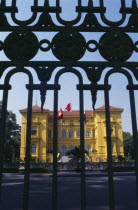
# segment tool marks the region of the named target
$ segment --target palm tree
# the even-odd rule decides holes
[[[81,169],[80,168],[80,163],[81,155],[81,151],[80,146],[77,147],[76,145],[75,148],[71,150],[66,152],[66,155],[72,158],[72,162],[73,161],[77,163],[77,170]],[[88,156],[89,156],[89,152],[86,150],[84,150],[85,155]]]

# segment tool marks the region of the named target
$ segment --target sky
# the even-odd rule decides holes
[[[127,79],[120,74],[115,74],[110,77],[110,83],[112,86],[110,93],[110,105],[124,109],[122,114],[123,126],[123,130],[131,132],[131,120],[129,99],[129,95],[127,89],[126,91]],[[8,109],[13,111],[17,116],[17,122],[21,125],[21,115],[18,111],[27,107],[27,91],[24,85],[28,84],[28,77],[20,72],[12,77],[10,82],[12,86],[12,89],[9,94]],[[78,80],[74,74],[67,73],[62,75],[59,81],[61,86],[61,90],[59,92],[59,109],[61,106],[63,110],[69,102],[72,104],[72,109],[75,110],[79,109],[79,95],[76,89],[76,85],[78,84]],[[120,0],[105,0],[106,12],[106,16],[109,20],[113,21],[117,21],[121,18],[121,14],[119,14],[120,4]],[[61,0],[62,12],[61,17],[66,20],[72,20],[76,18],[75,7],[77,4],[77,0]],[[31,15],[30,8],[33,4],[33,0],[17,0],[17,4],[19,11],[16,17],[21,20],[29,19]],[[80,60],[85,61],[104,61],[104,60],[97,51],[93,53],[86,51],[85,56]],[[43,52],[39,50],[38,54],[31,60],[47,60],[58,60],[52,55],[51,51]],[[84,91],[84,105],[86,110],[92,110],[92,106],[91,97],[90,91]],[[44,108],[48,109],[53,110],[53,91],[47,91],[46,102]],[[56,33],[50,33],[46,32],[38,33],[38,32],[34,34],[36,34],[39,40],[46,39],[52,40],[52,39]],[[85,37],[86,41],[93,39],[98,41],[103,33],[82,33]],[[102,91],[98,91],[96,107],[97,108],[104,105],[104,95]],[[39,91],[34,91],[33,104],[34,106],[37,103],[40,107],[40,96]],[[82,73],[84,85],[90,83],[85,73],[82,69],[78,68],[78,70]],[[39,84],[39,81],[33,69],[29,68],[33,75],[35,84]],[[59,69],[58,67],[54,72],[48,84],[53,84],[55,76]],[[5,32],[0,32],[0,40],[3,41],[9,33]],[[138,55],[137,53],[134,53],[128,61],[137,61]],[[106,74],[109,69],[105,69],[103,73],[99,84],[103,84],[105,74]],[[8,60],[2,51],[0,51],[0,61]],[[9,69],[7,69],[0,80],[0,83],[3,84],[4,79]],[[132,38],[134,42],[137,41],[137,35],[132,33],[133,34],[129,34]],[[82,0],[82,5],[86,6],[89,0]],[[126,0],[126,4],[129,8],[131,5],[131,0]],[[11,19],[9,13],[7,16],[10,24],[14,25]],[[135,90],[135,94],[136,106],[138,101],[138,94]],[[51,6],[55,6],[55,0],[49,0]],[[99,0],[94,0],[94,5],[99,6]],[[38,0],[40,6],[42,6],[45,0]],[[7,0],[7,5],[11,5],[11,0]],[[100,19],[100,18],[97,14],[100,24],[104,25]],[[54,15],[52,15],[53,20],[58,24],[56,20]],[[0,101],[2,98],[2,91],[0,91]],[[127,24],[128,19],[129,15],[128,16],[124,25]],[[133,77],[135,85],[137,82]],[[85,15],[82,15],[82,21]],[[138,107],[136,107],[137,111],[138,114]],[[38,15],[37,21],[39,17]]]

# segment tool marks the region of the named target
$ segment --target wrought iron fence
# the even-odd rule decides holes
[[[97,98],[97,91],[103,91],[105,98],[106,126],[108,155],[108,172],[109,194],[109,208],[115,210],[113,177],[112,168],[111,135],[110,124],[109,93],[111,87],[109,84],[109,79],[112,74],[117,73],[123,74],[128,80],[127,90],[129,91],[131,112],[133,137],[135,152],[136,177],[137,193],[138,191],[138,148],[137,129],[134,90],[138,90],[138,84],[133,84],[132,72],[135,79],[138,80],[138,62],[126,61],[132,57],[133,52],[138,53],[138,41],[134,42],[131,37],[131,33],[138,33],[138,9],[136,0],[132,0],[132,7],[126,7],[125,0],[120,0],[121,4],[120,13],[122,17],[119,21],[113,22],[107,19],[105,15],[106,11],[103,0],[99,0],[99,6],[96,6],[92,0],[88,0],[88,6],[83,6],[82,1],[78,0],[78,4],[76,10],[77,17],[71,21],[66,21],[61,18],[62,8],[60,4],[60,0],[55,0],[55,6],[51,6],[51,2],[48,0],[44,1],[44,6],[39,6],[39,1],[35,0],[31,10],[32,14],[31,18],[25,21],[18,20],[16,16],[18,9],[16,5],[16,0],[12,0],[11,6],[7,6],[7,1],[1,0],[0,9],[0,32],[9,32],[4,41],[0,41],[0,51],[3,51],[9,61],[0,61],[0,77],[8,67],[14,68],[6,74],[4,84],[0,84],[0,90],[3,90],[3,99],[0,128],[0,186],[2,182],[3,160],[3,147],[5,139],[5,132],[6,114],[8,99],[8,95],[11,88],[10,81],[11,77],[16,73],[21,72],[28,75],[29,83],[26,87],[28,91],[28,103],[27,122],[26,145],[25,171],[24,182],[23,209],[27,210],[29,205],[29,179],[30,157],[31,120],[32,112],[32,99],[34,90],[39,90],[41,97],[41,107],[43,111],[47,91],[54,91],[54,115],[53,126],[54,130],[53,143],[53,188],[52,209],[57,210],[57,142],[58,134],[57,126],[58,98],[58,90],[60,89],[59,80],[60,76],[66,72],[70,72],[74,74],[78,77],[79,81],[77,88],[79,92],[80,114],[80,126],[81,170],[81,209],[86,210],[85,177],[85,166],[84,143],[83,96],[83,90],[91,91],[93,108],[94,110]],[[35,57],[39,50],[43,52],[52,52],[56,59],[55,61],[47,61],[46,59],[42,61],[30,60]],[[99,52],[104,61],[80,61],[86,53],[88,50],[90,53]],[[91,39],[87,42],[82,32],[93,33],[102,33],[100,40],[98,41]],[[43,33],[56,32],[52,40],[42,39],[40,42],[35,32]],[[32,67],[40,80],[40,84],[34,84],[33,80],[33,76],[27,67]],[[83,78],[77,67],[79,67],[84,70],[91,84],[83,84]],[[60,69],[56,75],[54,84],[47,84],[51,77],[54,71],[58,66]],[[104,79],[104,84],[98,84],[102,74],[107,67],[110,67]],[[14,25],[10,24],[6,14],[9,13]],[[56,19],[57,25],[51,15],[52,13],[56,15]],[[96,18],[98,13],[101,18]],[[79,22],[82,18],[83,13],[83,21]],[[38,13],[40,15],[37,21]],[[44,44],[48,45],[45,48]],[[125,24],[126,19],[127,23]]]

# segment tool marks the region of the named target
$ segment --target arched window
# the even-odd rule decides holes
[[[90,149],[91,149],[90,145],[86,145],[86,149],[90,154]]]
[[[31,135],[37,135],[37,129],[36,128],[32,128],[31,131]]]
[[[31,153],[36,154],[36,145],[34,144],[32,144],[31,149]]]
[[[65,156],[66,154],[66,146],[63,145],[62,148],[62,155]]]
[[[66,130],[62,130],[62,137],[65,138],[66,136]]]
[[[69,136],[70,138],[74,137],[74,130],[70,130],[69,132]]]
[[[86,137],[90,137],[90,130],[86,130]]]

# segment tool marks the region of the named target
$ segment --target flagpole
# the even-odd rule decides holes
[[[61,137],[60,141],[61,139],[61,163],[62,161],[62,120],[61,118],[60,131],[61,129],[61,134],[60,139]]]

